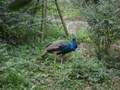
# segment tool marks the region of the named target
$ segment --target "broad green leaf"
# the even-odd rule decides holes
[[[9,9],[13,10],[17,10],[23,7],[27,4],[33,0],[14,0],[14,1],[10,3],[9,8]]]

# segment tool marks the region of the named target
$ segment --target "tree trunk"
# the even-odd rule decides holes
[[[46,27],[46,10],[47,4],[47,0],[42,0],[42,13],[41,26],[41,40],[44,40],[44,36]]]
[[[59,8],[57,0],[55,0],[55,2],[59,15],[64,28],[65,32],[65,33],[68,37],[68,32],[64,21],[62,15],[60,11],[60,8]]]

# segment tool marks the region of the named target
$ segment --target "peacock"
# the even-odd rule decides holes
[[[57,55],[65,56],[64,55],[70,52],[75,51],[78,45],[76,39],[76,37],[73,33],[72,40],[70,43],[68,40],[58,40],[53,42],[46,46],[45,51],[46,49],[46,53],[43,55],[41,56],[43,57],[48,53],[54,53],[55,55],[55,61],[57,57]],[[61,58],[61,62],[62,64],[62,60]]]

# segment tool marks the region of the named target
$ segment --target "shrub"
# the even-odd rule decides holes
[[[109,52],[110,45],[116,41],[116,40],[120,39],[120,28],[119,24],[120,20],[119,6],[120,5],[116,4],[120,2],[117,0],[99,0],[99,3],[95,4],[91,2],[92,3],[84,3],[84,6],[80,5],[83,3],[79,1],[81,0],[78,0],[80,9],[84,16],[90,27],[89,29],[90,31],[93,35],[92,34],[92,39],[94,42],[96,46],[96,52],[99,59],[100,59],[105,55],[109,55],[110,50]]]
[[[89,25],[89,27],[88,29],[91,36],[90,36],[94,43],[95,47],[95,52],[99,60],[103,60],[107,62],[104,64],[108,67],[106,68],[114,68],[119,69],[120,63],[119,52],[119,48],[120,30],[120,9],[119,0],[98,0],[100,1],[96,4],[92,2],[90,3],[85,3],[85,0],[75,0],[77,1],[73,3],[76,5],[77,5],[83,15],[84,19],[85,18]],[[87,38],[86,36],[85,38]],[[118,41],[118,45],[117,43]]]
[[[58,80],[57,84],[59,87],[63,86],[65,90],[65,88],[70,88],[70,89],[72,88],[77,89],[79,87],[82,89],[86,89],[84,88],[89,87],[96,89],[94,90],[99,90],[99,88],[104,88],[104,89],[109,86],[109,85],[112,80],[111,78],[113,74],[114,70],[107,69],[103,62],[99,61],[96,57],[93,57],[88,59],[84,57],[79,55],[78,57],[76,53],[75,57],[73,57],[72,56],[71,61],[69,61],[67,65],[64,66],[64,71],[63,68],[59,70],[57,75],[58,75]]]
[[[0,64],[3,62],[8,60],[9,58],[9,57],[6,46],[8,45],[6,44],[0,43]]]
[[[37,21],[35,20],[36,23],[33,24],[34,17],[30,14],[30,12],[29,8],[27,9],[24,8],[18,11],[15,11],[15,12],[8,9],[8,5],[10,2],[11,1],[3,0],[5,1],[1,0],[0,3],[1,7],[0,5],[1,12],[0,10],[0,29],[1,27],[0,34],[0,38],[3,40],[7,41],[7,43],[13,43],[11,44],[21,43],[27,41],[27,40],[33,38],[31,37],[35,37],[38,36],[39,32],[38,28],[40,28],[35,26],[38,24],[38,19]]]

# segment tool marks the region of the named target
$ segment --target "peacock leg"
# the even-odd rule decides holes
[[[61,64],[63,64],[63,55],[61,55]]]
[[[56,63],[57,59],[57,54],[55,52],[55,56],[54,60]]]

